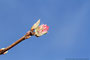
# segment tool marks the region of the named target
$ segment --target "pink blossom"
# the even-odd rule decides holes
[[[45,24],[43,24],[38,27],[37,28],[36,30],[35,28],[35,35],[37,36],[41,36],[47,33],[49,28],[50,27]]]

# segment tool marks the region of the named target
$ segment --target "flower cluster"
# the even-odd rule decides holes
[[[40,22],[40,18],[32,27],[33,28],[30,28],[35,30],[35,35],[38,37],[43,35],[47,33],[49,28],[50,27],[45,24],[43,24],[39,26]]]

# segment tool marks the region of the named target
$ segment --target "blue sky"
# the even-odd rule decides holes
[[[2,60],[22,60],[64,60],[67,58],[90,58],[90,22],[90,1],[88,0],[0,0],[0,48],[3,48],[8,46],[24,35],[38,19],[41,19],[41,24],[47,24],[50,28],[48,34],[45,35],[38,38],[34,36],[29,39],[26,40],[22,42],[10,50],[9,51],[6,55],[1,55],[0,58]]]

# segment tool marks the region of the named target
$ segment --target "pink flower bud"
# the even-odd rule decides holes
[[[47,33],[49,28],[47,25],[43,24],[41,25],[35,29],[35,35],[37,36],[41,36]]]

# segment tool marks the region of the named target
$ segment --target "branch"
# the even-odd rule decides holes
[[[32,29],[32,31],[28,31],[25,35],[15,42],[9,46],[3,49],[0,49],[0,55],[3,54],[5,54],[5,52],[12,48],[24,40],[29,38],[35,34],[33,31]]]
[[[47,33],[47,32],[49,28],[47,25],[43,24],[39,26],[40,22],[40,18],[31,28],[32,29],[28,31],[25,35],[15,42],[9,46],[5,48],[0,49],[0,55],[5,54],[9,51],[8,50],[12,48],[24,40],[29,38],[34,35],[37,37],[41,36]],[[35,29],[35,33],[34,31]]]

